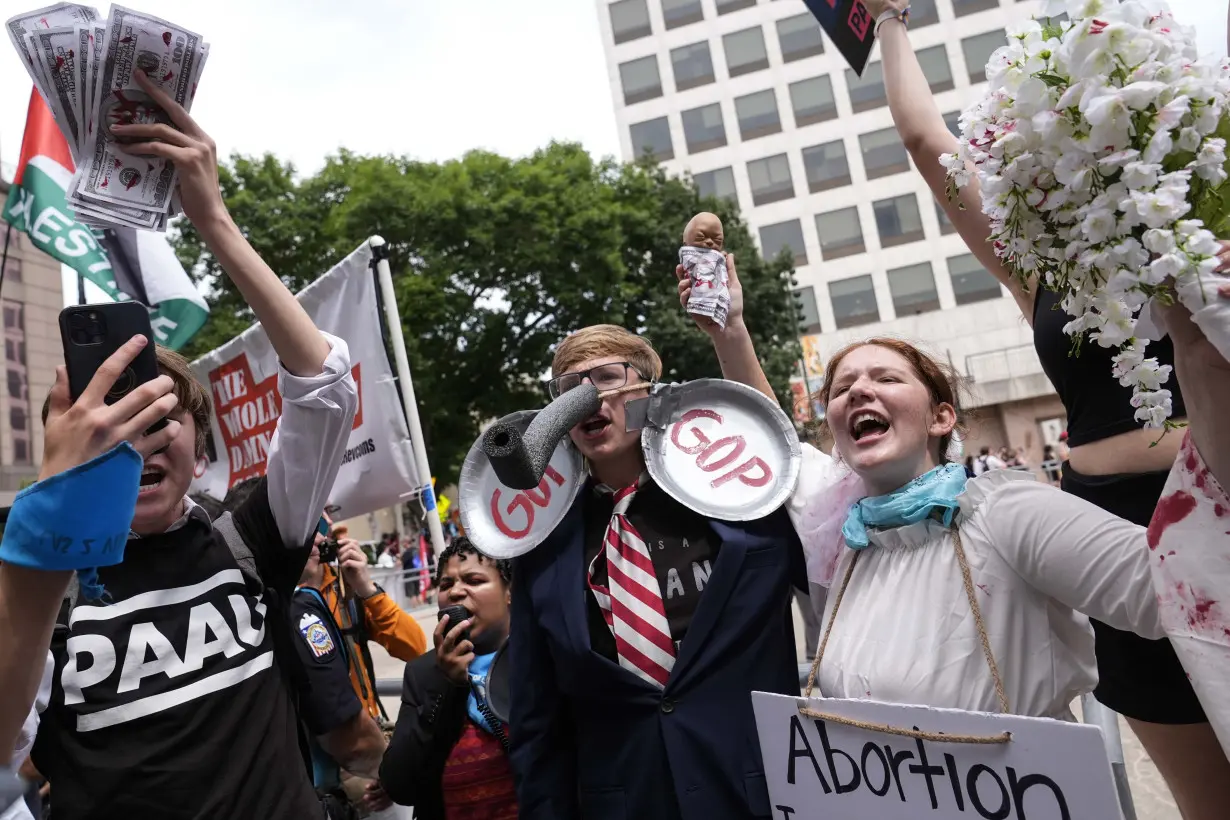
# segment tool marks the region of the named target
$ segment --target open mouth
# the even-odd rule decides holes
[[[868,444],[877,440],[886,434],[890,428],[890,422],[880,414],[870,411],[860,411],[852,417],[849,428],[852,437],[855,442],[862,444]]]
[[[165,476],[165,472],[162,468],[155,466],[145,466],[142,472],[140,480],[139,495],[144,495],[156,491],[163,481]]]
[[[595,415],[580,425],[580,429],[584,438],[588,440],[601,438],[606,432],[611,425],[610,419],[602,415]]]

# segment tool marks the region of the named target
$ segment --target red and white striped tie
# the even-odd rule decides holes
[[[589,585],[615,638],[618,664],[660,688],[665,687],[675,660],[675,648],[665,613],[661,591],[647,545],[626,517],[626,512],[639,486],[635,484],[614,493],[615,507],[605,538],[604,548],[591,562],[587,575]],[[606,561],[608,587],[594,581],[594,568],[603,556]]]

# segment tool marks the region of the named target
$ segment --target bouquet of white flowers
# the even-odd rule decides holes
[[[1230,358],[1230,308],[1217,299],[1219,237],[1230,237],[1230,186],[1227,182],[1227,140],[1230,136],[1230,65],[1198,57],[1193,30],[1176,24],[1163,0],[1050,0],[1044,14],[1067,13],[1067,21],[1050,17],[1019,24],[987,64],[990,92],[962,115],[959,151],[941,157],[950,178],[950,196],[976,174],[996,253],[1013,273],[1062,294],[1061,306],[1073,319],[1065,328],[1077,346],[1086,335],[1104,347],[1118,348],[1113,372],[1123,385],[1132,387],[1136,418],[1150,428],[1163,426],[1171,413],[1170,391],[1163,388],[1171,369],[1144,355],[1148,339],[1161,337],[1148,312],[1151,304],[1179,302],[1191,310],[1197,325],[1223,356]]]

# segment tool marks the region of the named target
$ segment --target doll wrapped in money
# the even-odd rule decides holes
[[[715,214],[703,212],[695,215],[686,226],[683,236],[683,244],[679,252],[680,263],[687,272],[691,283],[691,292],[687,304],[687,312],[708,317],[724,329],[731,302],[725,255],[723,251],[723,225]]]

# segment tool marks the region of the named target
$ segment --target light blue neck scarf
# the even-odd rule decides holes
[[[960,465],[949,463],[931,470],[890,494],[865,498],[851,506],[841,531],[848,547],[857,550],[867,547],[869,543],[866,527],[891,528],[919,522],[938,512],[940,522],[949,527],[959,507],[956,499],[965,489],[967,478],[964,468]]]

